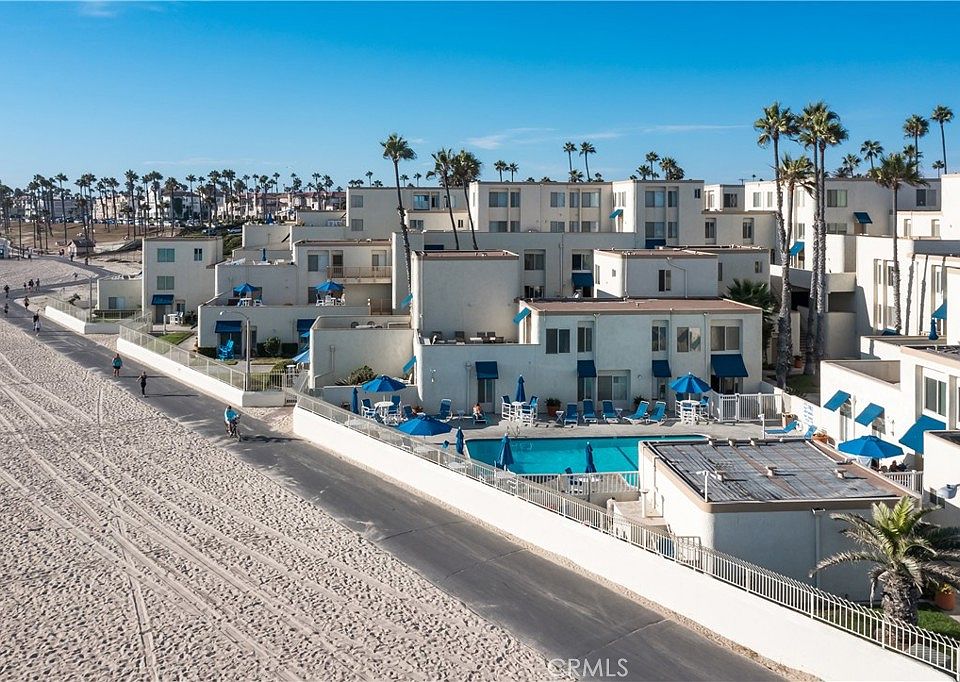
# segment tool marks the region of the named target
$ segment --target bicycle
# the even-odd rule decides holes
[[[227,435],[232,438],[236,438],[237,442],[242,442],[243,437],[239,430],[238,423],[239,417],[226,423]]]

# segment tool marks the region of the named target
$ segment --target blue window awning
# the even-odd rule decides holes
[[[172,305],[174,298],[174,294],[153,294],[151,305]]]
[[[661,378],[667,378],[672,376],[671,368],[668,360],[652,360],[652,372],[654,377]]]
[[[894,329],[886,328],[881,331],[881,336],[897,336],[901,335]]]
[[[576,272],[571,274],[572,284],[575,289],[580,289],[593,286],[594,282],[593,273],[587,272]]]
[[[297,320],[297,332],[300,333],[307,331],[311,328],[315,320],[312,318],[302,318]]]
[[[747,377],[748,374],[741,354],[712,354],[711,359],[711,365],[714,375],[721,378]]]
[[[864,225],[867,224],[872,224],[872,220],[867,212],[854,212],[854,217],[858,224]]]
[[[597,373],[594,360],[577,360],[577,372],[578,378],[590,378],[597,377]]]
[[[406,295],[400,302],[400,308],[404,308],[408,307],[411,303],[413,299],[413,295],[412,292]]]
[[[803,241],[797,241],[790,247],[789,254],[792,256],[796,256],[804,250],[805,245]]]
[[[839,389],[823,406],[826,410],[835,411],[838,409],[850,398],[850,394]]]
[[[619,208],[613,211],[610,215],[610,219],[614,219],[623,215],[623,210]]]
[[[947,320],[947,302],[945,301],[933,312],[932,317],[933,319],[942,320]]]
[[[866,426],[870,425],[875,420],[884,413],[884,408],[871,402],[861,412],[856,418],[855,421],[860,424]]]
[[[477,379],[498,379],[498,366],[496,361],[476,361],[476,367]]]
[[[513,321],[516,324],[518,324],[531,314],[531,309],[526,307],[522,309],[514,316]]]
[[[406,362],[402,369],[405,374],[411,372],[416,363],[416,356],[413,356]]]
[[[215,333],[236,333],[242,331],[242,321],[224,320],[217,320],[215,327]]]
[[[939,420],[922,414],[917,421],[910,428],[899,441],[901,443],[905,445],[916,453],[923,454],[923,432],[931,430],[946,430],[946,424]]]

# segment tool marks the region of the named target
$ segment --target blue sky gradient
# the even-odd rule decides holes
[[[563,141],[591,140],[598,150],[589,165],[608,179],[627,178],[650,150],[676,158],[689,177],[715,182],[770,175],[770,152],[757,148],[751,124],[773,99],[796,109],[823,98],[840,114],[852,140],[828,159],[830,168],[867,138],[878,139],[888,150],[903,147],[902,122],[911,113],[929,114],[937,103],[960,110],[960,46],[949,33],[960,24],[960,5],[952,3],[680,3],[664,4],[496,3],[83,3],[0,3],[0,93],[0,181],[21,186],[36,172],[120,176],[125,168],[177,176],[229,167],[242,173],[327,173],[340,185],[369,171],[387,183],[392,175],[377,142],[396,130],[411,141],[420,158],[403,168],[408,175],[429,170],[429,153],[441,147],[470,148],[483,160],[485,179],[495,179],[494,160],[519,163],[520,177],[567,176]],[[940,155],[938,129],[920,142],[926,167]],[[947,128],[948,156],[960,163],[960,121]]]

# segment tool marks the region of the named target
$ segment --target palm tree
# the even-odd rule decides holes
[[[372,180],[373,172],[368,170],[364,175],[368,178],[367,179],[368,184],[372,184]]]
[[[948,172],[947,169],[947,161],[945,143],[945,138],[944,125],[952,121],[954,115],[951,109],[944,105],[937,105],[931,115],[931,120],[936,121],[939,125],[941,133],[942,157],[942,168],[944,173]]]
[[[848,153],[844,157],[840,166],[835,173],[836,177],[847,178],[853,177],[857,174],[856,172],[859,165],[862,161],[856,154]]]
[[[768,283],[746,279],[742,280],[735,278],[732,285],[728,287],[727,297],[732,300],[759,308],[762,312],[762,337],[764,349],[768,346],[773,326],[772,322],[773,316],[780,309],[780,304],[769,288]]]
[[[577,152],[577,147],[573,142],[569,141],[564,143],[563,150],[568,156],[569,171],[573,171],[572,154]]]
[[[401,174],[400,176],[400,180],[406,187],[409,183],[409,176],[405,174]]]
[[[935,160],[932,165],[932,169],[938,172],[938,177],[941,176],[945,169],[945,164],[943,160]]]
[[[903,126],[904,137],[913,138],[913,144],[915,151],[914,161],[919,165],[919,160],[920,156],[919,149],[919,139],[927,134],[929,130],[929,122],[923,117],[914,113],[905,122]]]
[[[934,508],[922,509],[909,496],[904,496],[892,507],[877,502],[872,505],[872,519],[867,519],[858,514],[839,513],[831,514],[831,518],[848,524],[840,533],[857,545],[858,549],[837,553],[818,562],[811,575],[825,568],[841,564],[866,562],[873,565],[868,572],[872,596],[878,582],[883,586],[882,607],[886,617],[914,625],[918,624],[918,605],[921,592],[926,588],[938,589],[945,584],[960,590],[960,571],[952,562],[960,561],[960,529],[936,526],[923,520]]]
[[[416,154],[403,137],[396,133],[391,133],[386,141],[380,142],[383,149],[383,158],[389,159],[393,164],[395,172],[396,185],[398,204],[397,208],[404,245],[408,290],[412,290],[411,248],[410,248],[408,228],[406,222],[406,213],[403,203],[401,188],[401,177],[399,171],[399,162],[404,161],[410,161],[416,159]]]
[[[136,183],[139,179],[139,175],[134,170],[127,170],[124,175],[125,177],[125,188],[127,192],[128,202],[128,214],[135,210],[134,197],[134,192]],[[130,235],[130,227],[133,227],[133,236],[136,237],[136,230],[135,213],[134,217],[129,219],[132,224],[128,223],[127,235],[128,239]]]
[[[860,154],[862,154],[865,159],[869,161],[872,170],[874,167],[874,160],[880,158],[884,151],[882,146],[879,141],[871,140],[865,140],[860,147]]]
[[[891,154],[882,158],[879,166],[870,172],[869,177],[880,186],[891,190],[893,202],[893,255],[894,321],[895,331],[899,334],[902,329],[901,294],[901,283],[898,244],[898,192],[901,186],[906,185],[910,186],[927,185],[926,181],[920,176],[917,164],[910,161],[902,154]]]
[[[586,173],[585,174],[585,178],[590,178],[589,163],[589,155],[597,153],[595,148],[589,141],[583,141],[580,145],[578,154],[584,157]]]
[[[510,174],[510,181],[513,182],[514,180],[515,173],[519,172],[519,168],[518,163],[512,162],[508,165],[506,170],[508,170]]]
[[[452,171],[455,182],[461,186],[463,190],[471,234],[473,247],[475,251],[479,250],[476,238],[475,224],[470,210],[469,193],[470,183],[479,180],[481,173],[482,163],[474,154],[465,150],[461,150],[454,158]],[[511,174],[516,171],[511,170]]]
[[[446,194],[447,206],[455,241],[455,250],[460,251],[459,236],[457,230],[452,208],[452,203],[450,193],[450,184],[453,180],[452,175],[452,163],[454,156],[451,149],[442,148],[432,155],[435,165],[433,170],[427,173],[427,177],[437,177],[444,189]]]
[[[641,180],[645,181],[649,178],[654,177],[654,169],[648,164],[643,164],[636,169],[636,172]]]
[[[64,240],[64,246],[66,247],[68,238],[67,233],[67,226],[65,208],[65,202],[66,192],[64,188],[63,183],[68,181],[68,177],[64,173],[60,172],[53,179],[58,183],[59,187],[61,210],[61,218],[63,226]]]
[[[677,181],[683,179],[685,172],[672,157],[662,157],[660,160],[660,166],[666,180]]]
[[[169,217],[171,220],[171,235],[173,232],[173,220],[175,216],[178,219],[182,217],[182,201],[181,204],[181,209],[178,215],[174,216],[173,210],[175,193],[180,189],[180,183],[172,176],[166,179],[163,187],[164,191],[169,197],[170,212]]]
[[[660,160],[660,157],[658,153],[654,151],[649,151],[651,152],[646,153],[645,158],[647,165],[651,170],[650,178],[655,179],[659,177],[659,175],[656,171],[657,164]]]
[[[416,172],[413,176],[416,182],[416,186],[419,187],[419,183],[421,179],[423,176],[420,172]]]
[[[569,172],[569,182],[576,183],[583,182],[584,178],[583,173],[577,169],[575,169]]]
[[[499,181],[503,183],[503,173],[509,170],[509,166],[505,161],[501,160],[497,160],[494,164],[494,169],[499,175]]]

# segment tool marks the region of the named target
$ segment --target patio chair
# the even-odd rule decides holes
[[[582,401],[583,407],[583,413],[582,417],[585,424],[596,424],[598,421],[594,403],[592,399],[585,399]]]
[[[488,422],[485,414],[482,411],[479,416],[475,414],[473,416],[473,424],[476,425],[482,425],[480,424],[486,425]]]
[[[400,421],[400,410],[398,404],[393,404],[388,407],[386,414],[384,417],[384,423],[391,425],[397,425]]]
[[[415,418],[415,414],[412,409],[411,405],[403,405],[402,410],[403,421],[406,421]]]
[[[661,424],[664,422],[666,415],[666,403],[663,401],[656,401],[654,410],[646,420],[646,423],[651,424],[649,423]]]
[[[501,395],[501,419],[510,419],[512,414],[512,409],[511,400],[508,395]]]
[[[466,339],[464,331],[454,331],[454,339],[456,343],[465,343]]]
[[[401,396],[397,394],[391,396],[391,401],[395,407],[399,408],[399,407],[401,403]]]
[[[538,410],[538,396],[534,394],[531,398],[528,404],[527,410],[532,418],[536,418]]]
[[[371,399],[367,398],[363,398],[361,402],[361,416],[369,418],[372,418],[376,416],[376,411],[372,404]]]
[[[798,420],[793,420],[783,427],[779,428],[765,429],[765,434],[770,435],[784,435],[796,431],[800,429],[800,424]]]
[[[622,417],[624,420],[633,425],[641,424],[645,422],[648,414],[649,402],[647,401],[641,401],[632,415]]]
[[[217,360],[230,360],[234,359],[234,339],[229,339],[224,346],[218,346]]]
[[[602,400],[602,418],[608,423],[619,423],[619,418],[613,404],[613,400]]]
[[[559,418],[560,423],[564,426],[574,426],[578,425],[580,420],[579,418],[578,407],[577,403],[568,403],[564,411]]]
[[[814,425],[810,425],[806,431],[803,435],[803,438],[808,440],[812,439],[813,435],[817,432],[817,427]]]
[[[450,399],[442,399],[440,402],[439,411],[435,418],[442,422],[449,422],[452,417],[452,410],[451,412],[452,402]]]

